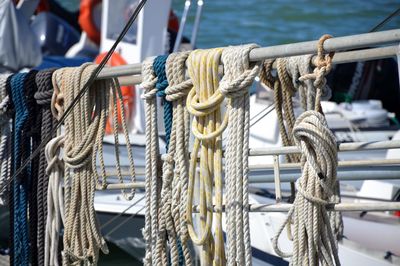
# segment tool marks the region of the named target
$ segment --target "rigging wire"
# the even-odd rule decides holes
[[[67,117],[71,112],[85,93],[86,93],[97,77],[100,72],[104,67],[110,58],[120,42],[124,37],[138,16],[140,12],[148,0],[142,0],[137,6],[116,40],[106,55],[100,63],[96,68],[93,73],[85,84],[83,88],[77,95],[72,102],[70,106],[69,105],[62,116],[55,126],[51,130],[47,136],[43,139],[37,147],[31,154],[22,164],[6,183],[3,189],[0,193],[4,191],[10,184],[27,166],[40,152],[45,145],[50,141],[52,137],[61,126]]]

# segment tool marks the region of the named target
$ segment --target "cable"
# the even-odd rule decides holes
[[[48,143],[52,137],[61,126],[64,122],[66,118],[71,112],[82,97],[88,90],[100,72],[104,67],[120,42],[124,37],[131,26],[136,19],[145,4],[146,4],[147,0],[142,0],[138,5],[127,23],[124,27],[117,39],[106,55],[100,63],[96,68],[88,80],[85,84],[83,88],[77,95],[71,103],[71,105],[66,109],[64,113],[61,117],[56,125],[52,129],[48,135],[43,139],[37,147],[25,161],[21,165],[13,174],[11,178],[7,180],[7,184],[0,193],[17,177],[28,165],[32,159],[36,157],[44,147]]]
[[[400,12],[400,6],[399,8],[389,15],[383,20],[370,30],[369,32],[374,32],[381,28],[387,23],[394,17],[398,15]]]

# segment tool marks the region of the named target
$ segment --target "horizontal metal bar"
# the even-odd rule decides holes
[[[107,184],[104,188],[101,184],[97,184],[96,186],[96,190],[114,190],[125,189],[140,188],[144,188],[145,186],[145,182],[135,182],[131,183],[117,183]]]
[[[400,140],[391,140],[387,141],[367,142],[363,142],[341,143],[338,148],[340,152],[348,151],[363,150],[372,150],[387,149],[400,148]],[[288,146],[284,147],[273,147],[257,148],[253,148],[249,150],[249,156],[269,156],[278,154],[280,155],[296,153],[301,153],[300,149],[296,146]]]
[[[337,37],[329,39],[324,42],[324,50],[327,52],[355,49],[366,47],[372,47],[392,43],[398,43],[400,40],[400,32],[399,28],[394,30],[382,31],[378,32],[355,35],[341,37]],[[258,61],[283,57],[308,54],[316,54],[317,50],[318,40],[311,41],[288,44],[254,49],[251,51],[249,56],[251,61]]]
[[[400,210],[400,202],[387,202],[381,203],[381,202],[372,203],[346,203],[330,204],[326,206],[327,210],[332,211],[339,211],[343,212],[354,211],[393,211]],[[292,206],[292,204],[282,203],[276,204],[249,204],[249,212],[288,212]],[[193,212],[198,213],[199,211],[199,206],[196,204],[193,208]],[[225,204],[223,207],[223,211],[225,211]],[[214,211],[215,213],[215,206]]]
[[[400,29],[385,31],[340,37],[332,38],[325,41],[324,46],[325,51],[329,52],[333,51],[348,50],[369,47],[373,47],[386,44],[400,42]],[[267,59],[271,59],[275,58],[309,54],[316,54],[318,41],[312,41],[266,47],[253,49],[250,53],[250,61],[255,62]],[[333,59],[333,64],[337,64],[358,61],[363,61],[394,56],[398,50],[397,46],[390,46],[363,50],[359,51],[351,51],[340,53],[336,53]],[[99,74],[97,78],[100,79],[141,74],[141,63],[104,68]]]
[[[339,161],[337,166],[342,167],[366,166],[368,166],[394,165],[396,164],[400,165],[400,159],[376,159],[372,160],[359,160]],[[249,165],[250,170],[255,170],[270,169],[274,168],[274,164],[252,164],[254,165]],[[299,169],[301,165],[299,164],[301,163],[281,163],[278,165],[280,165],[279,169]]]
[[[356,167],[341,169],[337,170],[337,179],[341,181],[368,180],[379,180],[400,179],[400,165],[395,165],[393,166],[370,166]],[[250,172],[249,183],[274,183],[274,173],[272,169],[256,171]],[[301,169],[280,169],[280,179],[281,183],[288,182],[293,182],[297,180],[301,175]]]

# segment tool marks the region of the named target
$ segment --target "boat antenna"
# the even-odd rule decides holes
[[[30,161],[37,156],[46,144],[50,141],[52,137],[57,131],[70,113],[77,104],[82,97],[88,90],[95,80],[100,72],[104,67],[114,52],[120,42],[124,37],[134,22],[137,18],[140,12],[144,6],[146,4],[147,0],[140,1],[116,40],[110,49],[91,75],[87,82],[84,85],[81,91],[77,95],[74,99],[69,107],[65,111],[55,126],[51,130],[47,136],[42,140],[38,146],[16,171],[6,183],[6,184],[0,192],[3,192],[14,179],[26,168]]]

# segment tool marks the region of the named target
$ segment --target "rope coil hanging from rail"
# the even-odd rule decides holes
[[[317,66],[312,73],[305,73],[299,79],[300,83],[312,79],[314,82],[301,85],[308,90],[302,93],[303,98],[307,93],[307,101],[302,105],[308,110],[298,117],[292,128],[293,139],[295,143],[302,151],[301,161],[302,175],[296,182],[297,192],[296,197],[284,223],[282,224],[273,240],[273,246],[276,253],[282,257],[291,257],[290,265],[319,265],[340,265],[337,248],[337,235],[339,231],[335,229],[338,217],[327,213],[326,206],[332,203],[338,203],[336,175],[337,169],[337,147],[335,137],[329,129],[321,108],[320,102],[323,88],[325,84],[325,76],[331,69],[332,54],[324,56],[323,43],[330,36],[323,36],[320,40],[318,48]],[[290,227],[293,222],[293,254],[282,252],[278,244],[279,237],[286,226]],[[297,84],[294,77],[293,81]]]

